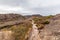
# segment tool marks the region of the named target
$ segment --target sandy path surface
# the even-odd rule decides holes
[[[36,28],[36,23],[35,25],[33,20],[32,22],[33,26],[32,27],[32,31],[30,35],[29,40],[41,40],[39,36],[39,32],[37,26]]]

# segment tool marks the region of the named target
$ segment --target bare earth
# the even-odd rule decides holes
[[[39,34],[38,28],[36,27],[36,23],[35,25],[33,20],[32,22],[33,26],[32,25],[32,30],[30,34],[29,40],[41,40]]]

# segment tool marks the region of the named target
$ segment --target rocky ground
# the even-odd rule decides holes
[[[48,20],[50,20],[50,23],[49,24],[44,26],[44,29],[40,30],[41,31],[40,34],[41,40],[60,40],[60,15],[56,15],[52,18]]]
[[[0,39],[3,40],[12,40],[13,39],[14,40],[60,40],[60,14],[59,14],[52,16],[53,15],[47,16],[35,15],[31,15],[23,16],[19,14],[3,14],[5,15],[1,14],[0,15]],[[34,22],[32,22],[33,19]],[[10,38],[12,37],[12,39]],[[32,25],[32,23],[33,23],[33,24]],[[36,25],[35,26],[35,24],[36,24]],[[14,35],[12,35],[12,34],[13,34]]]

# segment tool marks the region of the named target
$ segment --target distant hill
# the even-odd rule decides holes
[[[19,14],[0,14],[0,22],[12,21],[15,20],[24,20],[25,18],[25,17]]]
[[[43,16],[39,14],[36,14],[32,15],[26,15],[25,18],[29,18],[36,17],[41,17]]]

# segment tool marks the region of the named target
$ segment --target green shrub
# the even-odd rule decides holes
[[[45,19],[48,19],[53,17],[55,16],[50,15],[45,17],[47,18]]]
[[[44,28],[44,25],[42,24],[37,25],[39,24],[35,25],[39,28],[37,29],[40,29]]]
[[[49,24],[50,22],[49,21],[45,21],[45,22],[42,23],[44,24]]]

